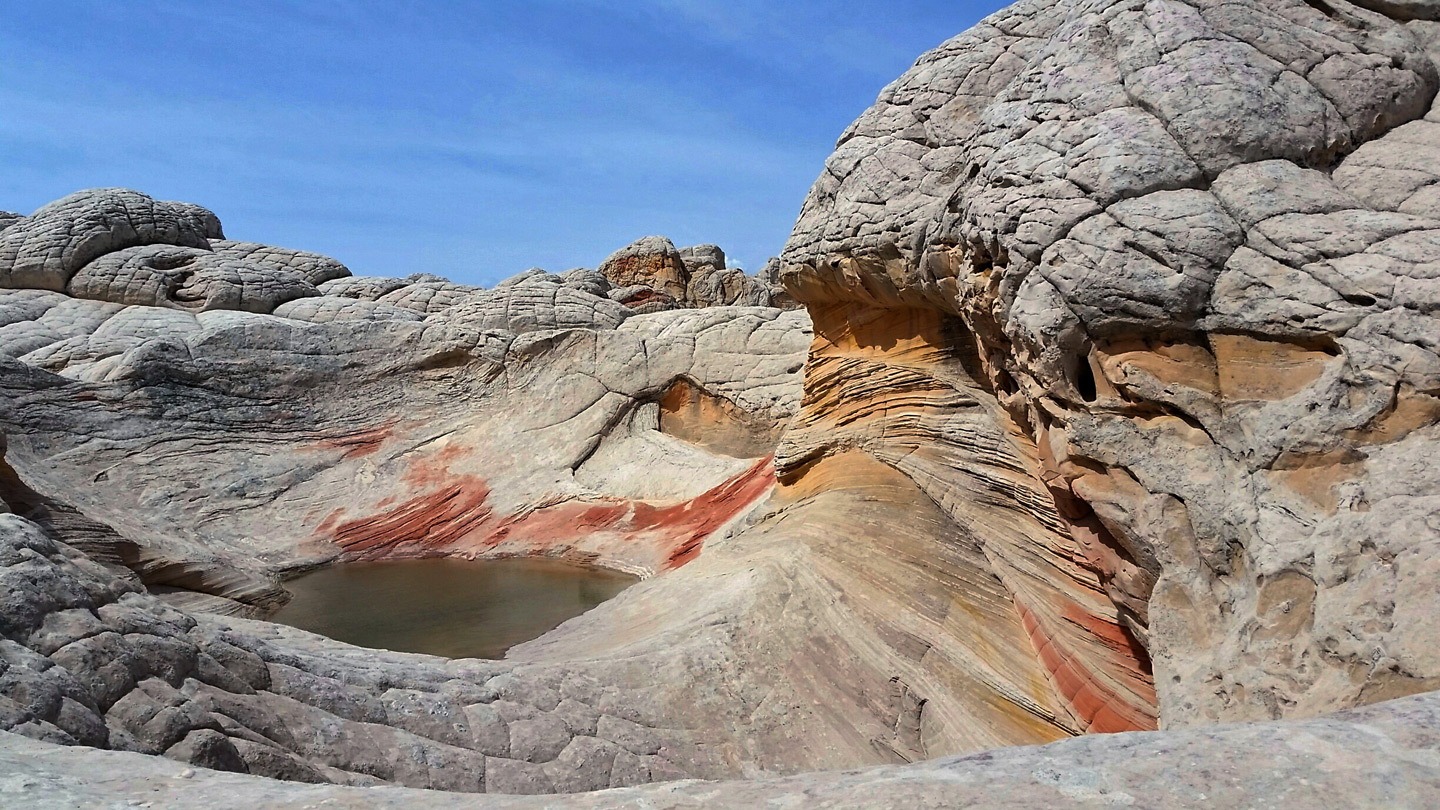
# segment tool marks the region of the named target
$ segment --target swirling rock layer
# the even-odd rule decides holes
[[[1430,511],[1435,482],[1412,464],[1435,440],[1432,291],[1427,281],[1430,175],[1386,156],[1427,146],[1437,81],[1431,25],[1386,18],[1388,8],[1332,2],[1152,2],[1019,3],[924,57],[847,131],[810,196],[781,262],[785,285],[816,317],[800,421],[819,429],[788,434],[778,469],[853,445],[911,476],[961,523],[985,519],[986,491],[1009,490],[993,510],[1037,524],[981,533],[997,576],[1014,597],[1054,687],[1082,720],[1103,701],[1105,724],[1149,714],[1167,725],[1302,715],[1435,688],[1440,650],[1418,640],[1437,606],[1429,580],[1440,535],[1414,522]],[[817,338],[877,329],[856,351]]]

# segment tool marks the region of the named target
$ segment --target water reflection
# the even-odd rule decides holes
[[[361,646],[450,657],[500,658],[512,646],[535,638],[609,599],[637,580],[630,576],[544,559],[514,559],[487,561],[429,559],[335,565],[303,576],[284,585],[295,597],[270,620]]]

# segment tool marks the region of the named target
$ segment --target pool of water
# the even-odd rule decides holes
[[[475,561],[437,558],[433,559],[338,564],[309,573],[284,584],[295,598],[269,619],[359,646],[460,658],[500,658],[512,646],[535,638],[611,598],[638,580],[628,575],[545,559],[514,559]]]

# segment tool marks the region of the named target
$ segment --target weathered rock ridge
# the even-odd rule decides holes
[[[210,211],[118,189],[87,191],[0,224],[0,723],[0,763],[33,806],[148,796],[191,807],[227,790],[250,806],[470,806],[475,800],[399,788],[498,793],[576,792],[702,778],[565,800],[583,806],[1168,806],[1318,801],[1332,806],[1428,807],[1440,802],[1435,617],[1440,616],[1440,475],[1429,462],[1440,441],[1439,153],[1440,3],[1375,0],[1023,0],[925,55],[841,136],[780,257],[754,278],[727,267],[721,249],[643,238],[591,270],[529,271],[486,290],[430,276],[361,279],[327,256],[228,240]],[[557,556],[645,576],[623,595],[492,662],[363,650],[262,620],[285,599],[284,575],[336,561],[428,556]],[[251,776],[192,773],[145,754]],[[530,800],[489,798],[483,806],[541,806]]]

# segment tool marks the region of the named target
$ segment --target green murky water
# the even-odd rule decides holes
[[[433,559],[341,564],[312,572],[284,584],[295,597],[270,620],[360,646],[451,657],[501,658],[511,646],[533,639],[609,599],[637,581],[634,577],[552,560],[526,559],[475,561]]]

